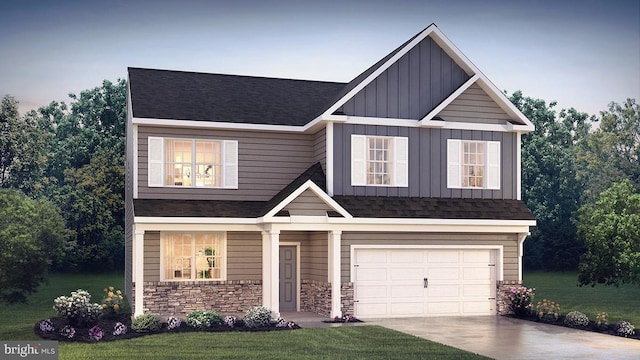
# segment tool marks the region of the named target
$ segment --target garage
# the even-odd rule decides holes
[[[353,250],[353,273],[355,308],[355,316],[362,318],[390,317],[494,315],[496,306],[496,249],[435,249],[413,248],[358,248]]]

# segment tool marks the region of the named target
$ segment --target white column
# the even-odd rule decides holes
[[[333,143],[334,145],[333,136],[333,122],[328,122],[325,129],[326,154],[326,164],[325,168],[326,178],[327,193],[330,197],[334,195],[334,181],[333,174],[334,158]]]
[[[280,230],[270,230],[262,232],[263,256],[263,282],[262,286],[263,292],[263,306],[269,308],[273,312],[275,317],[279,317],[279,238]]]
[[[519,233],[517,234],[518,238],[518,255],[519,259],[518,264],[518,279],[520,283],[522,283],[523,277],[523,246],[524,242],[529,234],[530,233]]]
[[[136,229],[134,233],[133,246],[133,262],[132,267],[133,273],[133,277],[135,284],[135,291],[134,295],[135,307],[134,316],[142,315],[144,312],[144,306],[143,302],[144,288],[143,284],[144,280],[144,230],[140,230]]]
[[[341,304],[341,231],[330,231],[328,234],[328,255],[329,263],[328,265],[329,281],[331,285],[331,310],[330,314],[331,318],[338,317],[342,317]]]

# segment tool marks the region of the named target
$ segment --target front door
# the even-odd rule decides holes
[[[287,246],[279,246],[279,274],[280,278],[279,283],[279,303],[280,311],[297,311],[297,250],[296,246]]]

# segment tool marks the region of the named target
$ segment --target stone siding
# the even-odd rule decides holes
[[[300,298],[300,311],[306,311],[313,312],[320,315],[326,316],[330,316],[331,308],[331,284],[327,282],[312,280],[302,280]]]
[[[341,310],[343,315],[348,315],[346,314],[353,315],[354,313],[354,290],[353,283],[349,282],[341,283]]]
[[[497,288],[497,311],[498,315],[507,315],[512,314],[509,308],[510,304],[509,295],[511,287],[517,287],[522,286],[522,282],[513,280],[515,281],[498,281]]]
[[[240,313],[244,312],[250,307],[262,305],[262,281],[256,280],[246,281],[218,281],[198,282],[194,281],[180,282],[144,282],[144,313],[154,313],[160,315],[175,315],[184,316],[195,310],[215,310],[221,314]]]

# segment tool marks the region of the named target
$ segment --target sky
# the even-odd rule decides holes
[[[18,99],[21,114],[54,101],[70,102],[69,94],[100,86],[105,79],[113,82],[127,77],[127,67],[137,67],[299,79],[348,82],[432,22],[500,89],[511,93],[520,89],[525,96],[558,102],[557,109],[573,107],[588,114],[599,114],[612,101],[621,103],[630,97],[640,101],[640,0],[525,0],[461,0],[392,0],[243,1],[163,0],[149,1],[124,0],[94,1],[5,0],[0,3],[0,96],[11,95]]]

